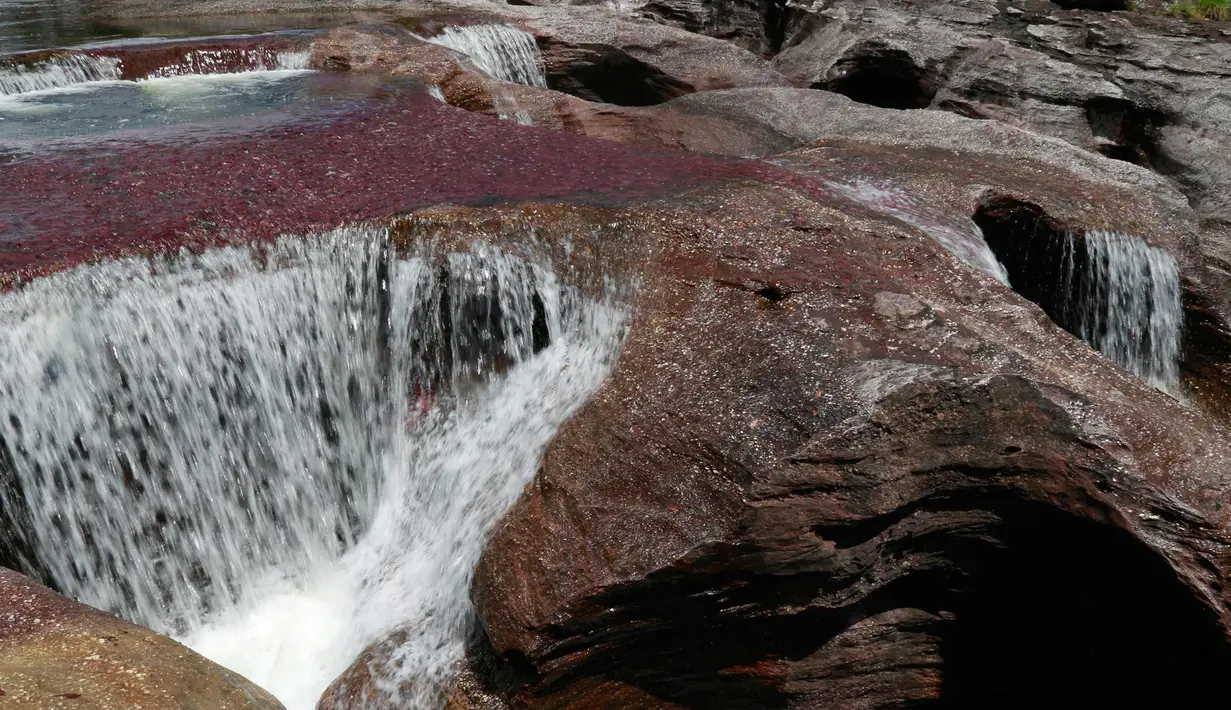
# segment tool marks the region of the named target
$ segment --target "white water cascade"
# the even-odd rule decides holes
[[[441,34],[429,39],[431,42],[445,46],[468,56],[477,68],[492,77],[503,81],[547,89],[545,68],[541,54],[533,36],[521,30],[504,25],[447,26]]]
[[[19,64],[0,69],[0,96],[15,96],[76,86],[93,82],[116,81],[121,79],[121,60],[115,57],[90,55],[77,53],[67,53],[30,66]],[[260,50],[201,50],[187,53],[176,63],[157,68],[138,82],[176,77],[219,75],[232,75],[236,73],[303,71],[309,68],[310,53],[306,51],[290,51],[268,52]],[[231,67],[244,67],[238,72]]]
[[[120,78],[120,60],[113,57],[100,57],[73,53],[54,57],[30,66],[17,64],[0,69],[0,97],[65,87],[88,82],[116,80]]]
[[[39,280],[0,298],[0,490],[2,511],[51,582],[76,598],[168,633],[270,690],[291,710],[311,710],[323,690],[369,644],[399,630],[407,634],[379,684],[393,695],[414,687],[397,707],[430,708],[460,655],[471,618],[467,586],[489,530],[533,476],[541,453],[558,427],[602,381],[617,355],[626,319],[614,296],[593,300],[557,280],[552,271],[485,246],[445,256],[392,259],[382,230],[352,228],[305,240],[287,239],[261,249],[227,248],[153,261],[130,259],[87,266]]]
[[[1107,357],[1159,389],[1173,393],[1179,382],[1180,343],[1183,320],[1180,274],[1177,262],[1166,250],[1150,246],[1136,236],[1092,229],[1080,237],[1069,233],[1065,241],[1065,289],[1071,295],[1065,318],[1068,328]]]
[[[272,71],[305,70],[310,68],[310,51],[288,51],[270,52],[259,49],[226,49],[224,50],[196,50],[185,54],[178,62],[161,67],[151,72],[147,78],[158,78],[225,73],[236,73],[235,66],[244,67],[241,71]]]
[[[547,88],[545,66],[540,52],[532,34],[504,25],[447,26],[441,34],[427,40],[467,55],[479,70],[500,81],[542,88]],[[508,92],[497,87],[490,87],[495,110],[499,118],[523,125],[532,125],[532,116],[519,106],[514,97]]]

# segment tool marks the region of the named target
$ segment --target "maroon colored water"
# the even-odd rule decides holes
[[[757,171],[756,165],[643,148],[523,127],[451,108],[420,92],[400,91],[386,98],[357,103],[346,110],[276,122],[224,122],[218,126],[107,134],[101,138],[78,138],[0,167],[0,272],[29,276],[97,257],[318,231],[348,222],[386,216],[433,204],[468,204],[548,198],[606,202],[644,198],[702,182]]]

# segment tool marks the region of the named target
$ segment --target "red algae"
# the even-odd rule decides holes
[[[9,282],[92,259],[316,232],[351,222],[384,217],[435,204],[486,204],[495,202],[554,199],[607,204],[660,196],[705,182],[765,172],[769,166],[603,141],[513,124],[449,107],[420,92],[402,89],[383,99],[360,102],[310,119],[258,127],[246,133],[209,135],[189,129],[117,134],[71,141],[71,145],[0,167],[0,269]]]

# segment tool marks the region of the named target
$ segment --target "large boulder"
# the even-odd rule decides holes
[[[13,571],[0,568],[0,706],[17,710],[45,710],[49,708],[74,708],[103,710],[138,707],[153,710],[281,710],[282,706],[274,697],[240,676],[210,662],[171,639],[86,606],[58,594]]]
[[[495,533],[477,572],[472,596],[495,652],[521,674],[508,697],[528,707],[888,707],[938,698],[974,706],[1221,704],[1231,699],[1223,668],[1231,660],[1225,586],[1231,560],[1225,500],[1231,453],[1224,424],[1130,376],[1061,330],[1008,288],[945,252],[923,231],[805,185],[773,188],[743,183],[699,190],[674,203],[599,216],[558,214],[554,222],[514,209],[436,215],[448,224],[499,224],[511,240],[532,221],[539,241],[569,234],[582,247],[592,219],[625,224],[632,237],[603,241],[605,253],[634,266],[640,282],[632,328],[612,378],[551,444],[535,480]],[[965,157],[933,168],[933,185],[968,184]],[[1086,185],[1088,200],[1103,196],[1096,185]],[[836,150],[824,159],[855,164]]]

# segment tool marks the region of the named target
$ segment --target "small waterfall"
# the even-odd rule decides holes
[[[533,36],[521,30],[504,25],[473,25],[471,26],[448,27],[440,34],[428,40],[467,55],[478,69],[494,78],[507,82],[542,88],[547,88],[546,75],[543,60]]]
[[[468,252],[392,259],[384,230],[354,228],[255,248],[226,248],[156,260],[129,259],[82,267],[36,281],[0,299],[0,512],[53,584],[78,599],[179,637],[191,647],[268,688],[292,710],[311,710],[323,689],[369,644],[403,628],[410,633],[391,661],[390,694],[412,677],[417,694],[398,707],[429,708],[460,654],[472,616],[466,592],[488,531],[535,473],[541,453],[558,427],[602,381],[616,357],[626,318],[614,300],[593,300],[557,280],[550,269],[480,245]]]
[[[1179,382],[1180,339],[1183,320],[1179,266],[1165,249],[1150,246],[1136,236],[1093,229],[1080,237],[1070,233],[1065,240],[1065,291],[1070,294],[1062,324],[1113,361],[1163,391],[1174,391]]]
[[[83,54],[63,54],[29,66],[21,65],[11,65],[0,69],[0,95],[14,95],[65,87],[88,82],[120,79],[120,60],[113,57],[99,57]]]
[[[1004,284],[1009,285],[1009,274],[988,245],[980,228],[970,219],[955,220],[953,215],[932,209],[922,204],[912,196],[898,188],[861,181],[851,184],[826,181],[827,185],[848,199],[872,210],[897,219],[925,233],[958,258],[992,276]]]
[[[278,51],[258,48],[256,49],[237,49],[197,50],[187,53],[175,63],[160,67],[150,72],[145,78],[159,78],[254,71],[304,70],[309,69],[310,51]]]

